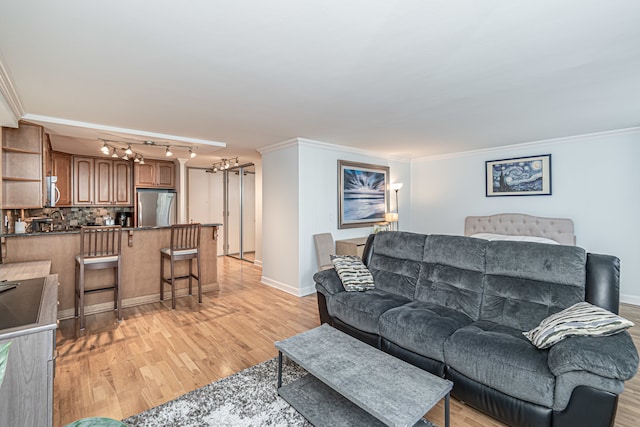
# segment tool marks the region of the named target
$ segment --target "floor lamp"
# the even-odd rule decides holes
[[[402,187],[403,183],[400,182],[391,184],[391,190],[395,191],[396,204],[395,221],[395,230],[397,231],[399,230],[398,217],[399,213],[398,192]]]

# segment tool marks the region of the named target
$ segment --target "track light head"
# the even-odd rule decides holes
[[[165,154],[168,158],[169,157],[173,155],[172,151],[171,151],[169,146],[167,146]]]

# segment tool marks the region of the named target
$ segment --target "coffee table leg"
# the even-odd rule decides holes
[[[445,427],[450,427],[450,394],[447,394],[445,397]]]
[[[282,353],[283,352],[279,351],[278,358],[278,373],[277,388],[279,389],[282,385]]]

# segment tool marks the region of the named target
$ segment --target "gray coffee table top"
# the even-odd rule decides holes
[[[305,369],[311,374],[354,403],[386,424],[396,426],[413,426],[427,412],[452,390],[452,383],[385,353],[325,324],[319,327],[275,343],[276,348]]]

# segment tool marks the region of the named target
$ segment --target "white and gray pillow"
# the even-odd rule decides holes
[[[335,269],[346,291],[364,291],[374,289],[374,282],[372,274],[363,263],[359,257],[355,256],[330,256]]]
[[[547,317],[535,328],[523,333],[537,348],[546,349],[570,336],[607,336],[616,334],[634,325],[632,322],[609,311],[586,302],[581,302]]]

